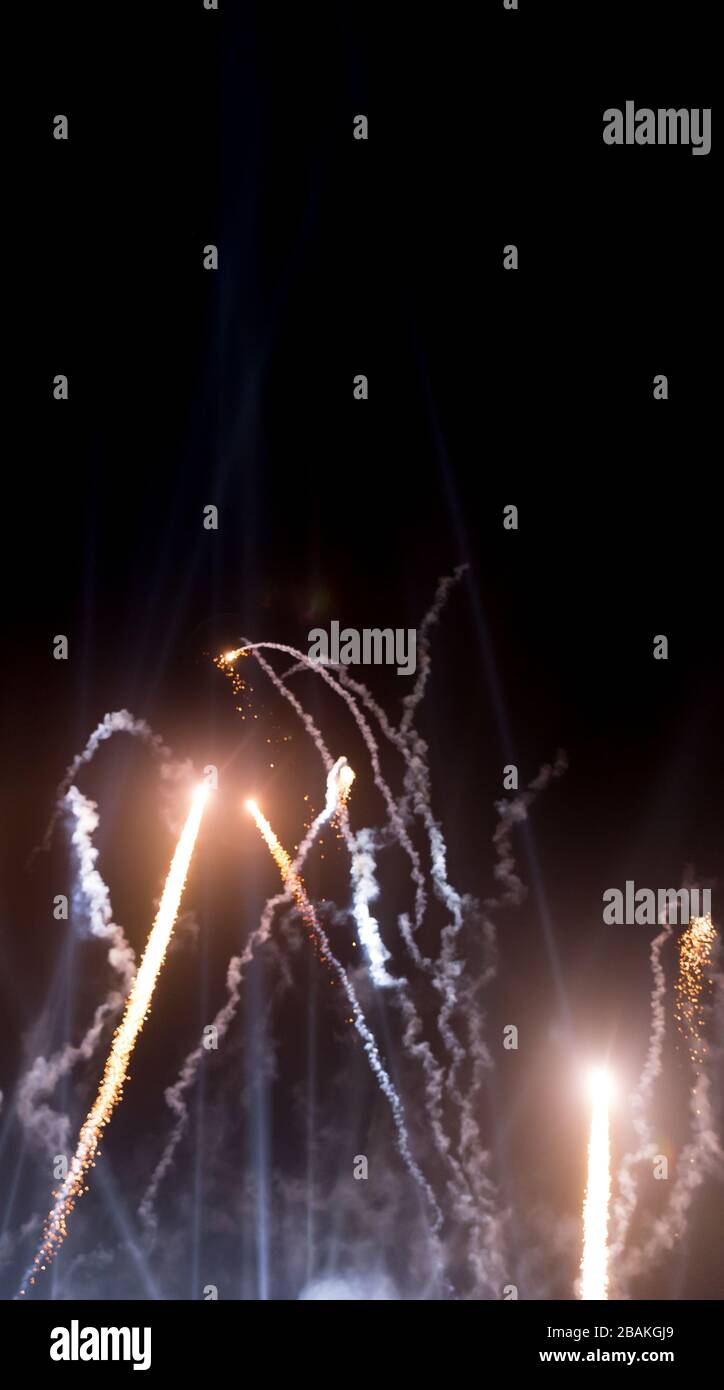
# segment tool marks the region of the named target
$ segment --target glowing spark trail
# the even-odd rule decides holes
[[[676,1018],[680,1028],[688,1043],[692,1064],[696,1070],[704,1062],[706,1050],[703,1038],[704,1019],[703,1000],[708,977],[707,973],[717,935],[709,914],[692,919],[679,941],[679,971],[676,983]]]
[[[281,844],[271,826],[253,799],[246,801],[246,809],[250,812],[278,867],[287,891],[291,893],[304,922],[317,939],[325,959],[333,966],[342,984],[350,1004],[356,1029],[362,1039],[371,1068],[390,1105],[397,1133],[398,1148],[408,1170],[425,1195],[433,1213],[433,1227],[436,1258],[440,1258],[436,1235],[442,1223],[442,1215],[432,1190],[414,1159],[410,1150],[402,1103],[382,1063],[375,1040],[366,1022],[353,987],[344,969],[333,953],[327,936],[307,895],[302,879],[296,871],[291,857]]]
[[[609,1081],[605,1072],[597,1069],[591,1077],[592,1112],[588,1154],[587,1187],[583,1210],[583,1250],[581,1262],[580,1296],[581,1300],[606,1300],[608,1296],[608,1251],[607,1247],[608,1209],[610,1193],[610,1160],[608,1107]]]
[[[23,1284],[21,1293],[25,1294],[27,1286],[35,1284],[37,1274],[52,1262],[67,1234],[67,1218],[81,1195],[87,1191],[88,1170],[95,1166],[102,1131],[109,1123],[113,1111],[122,1098],[132,1052],[149,1010],[156,982],[163,964],[176,919],[209,788],[203,784],[194,793],[192,805],[172,859],[161,900],[127,1004],[123,1018],[115,1034],[96,1099],[81,1129],[77,1147],[66,1177],[54,1197],[54,1204],[46,1220],[42,1242]]]

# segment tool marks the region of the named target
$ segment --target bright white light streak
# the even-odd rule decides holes
[[[122,1021],[115,1033],[96,1100],[81,1129],[76,1150],[64,1181],[54,1195],[54,1204],[47,1217],[41,1244],[21,1289],[21,1295],[36,1282],[37,1275],[51,1263],[67,1234],[67,1221],[79,1198],[88,1190],[87,1179],[99,1153],[102,1132],[109,1124],[113,1111],[122,1098],[132,1052],[149,1011],[154,990],[173,931],[193,851],[210,788],[202,783],[194,793],[191,807],[172,860],[157,913],[126,1006]]]
[[[592,1101],[591,1123],[588,1151],[587,1185],[583,1209],[583,1247],[580,1271],[580,1299],[585,1300],[606,1300],[608,1296],[608,1232],[610,1185],[609,1101],[611,1092],[611,1078],[603,1068],[595,1068],[590,1075],[590,1090]]]

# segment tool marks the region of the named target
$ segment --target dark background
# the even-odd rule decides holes
[[[303,792],[321,793],[314,759],[283,747],[272,779],[263,743],[291,732],[291,714],[255,679],[264,737],[245,730],[208,655],[248,634],[304,647],[312,625],[417,626],[440,576],[465,560],[470,567],[435,636],[435,671],[420,724],[431,748],[434,804],[447,832],[453,882],[479,897],[491,890],[491,838],[503,763],[515,760],[525,781],[562,745],[571,769],[540,804],[518,846],[529,900],[505,919],[491,1028],[517,1020],[525,1043],[498,1066],[495,1139],[517,1205],[571,1222],[579,1212],[586,1119],[573,1079],[578,1060],[609,1049],[626,1087],[639,1074],[648,1030],[648,929],[604,927],[600,894],[611,885],[675,886],[689,862],[705,884],[721,877],[723,655],[716,369],[710,341],[718,227],[713,214],[719,131],[707,159],[683,149],[606,148],[600,136],[606,106],[713,106],[713,19],[710,5],[500,5],[385,11],[222,3],[219,15],[180,0],[171,5],[66,6],[26,19],[14,52],[22,90],[10,155],[12,379],[5,475],[4,871],[0,952],[0,1067],[11,1227],[43,1208],[44,1168],[32,1177],[8,1120],[13,1085],[66,948],[47,919],[65,855],[28,874],[24,861],[41,837],[60,775],[105,710],[126,706],[151,722],[180,755],[230,767],[191,883],[203,934],[183,981],[183,1005],[159,996],[147,1031],[135,1112],[118,1111],[108,1152],[118,1183],[144,1184],[146,1161],[133,1168],[139,1130],[162,1144],[159,1096],[221,994],[225,957],[245,939],[274,880],[255,843],[233,824],[237,794],[265,793],[286,841],[298,837]],[[167,846],[152,815],[123,803],[124,778],[144,777],[142,754],[122,749],[87,777],[88,793],[107,798],[103,836],[114,908],[139,945]],[[721,1190],[709,1184],[695,1205],[688,1238],[638,1292],[643,1297],[722,1297]],[[304,1160],[286,1096],[309,1075],[296,1055],[308,1002],[297,990],[276,1028],[279,1073],[264,1126],[272,1161],[291,1174]],[[672,1031],[661,1141],[674,1154],[684,1138],[684,1062]],[[93,981],[53,994],[55,1043],[82,1026],[97,994]],[[191,1297],[205,1263],[197,1149],[190,1275],[172,1292]],[[238,1296],[257,1297],[253,1236],[241,1236]],[[242,1074],[255,1073],[252,1008],[240,1044]],[[330,745],[347,752],[348,725],[325,706]],[[380,671],[374,692],[394,711],[400,680]],[[355,1116],[363,1130],[370,1091],[357,1065]],[[53,634],[70,636],[71,661],[52,661]],[[547,1270],[543,1291],[567,1298],[570,1283]],[[502,247],[519,245],[520,271],[502,271]],[[319,1086],[326,1082],[326,1027],[318,1025]],[[219,272],[202,270],[202,247],[219,244]],[[69,375],[70,401],[51,399],[55,373]],[[369,115],[370,141],[351,139],[356,113]],[[69,117],[70,142],[52,140],[52,117]],[[656,633],[669,635],[669,663],[651,658]],[[653,377],[668,374],[670,401],[653,401]],[[369,376],[370,401],[352,400],[356,373]],[[219,506],[219,532],[202,529],[205,504]],[[502,530],[502,508],[516,503],[519,532]],[[239,1136],[239,1174],[254,1142],[245,1130]],[[295,1295],[275,1271],[270,1296]],[[252,992],[264,1017],[269,979]]]

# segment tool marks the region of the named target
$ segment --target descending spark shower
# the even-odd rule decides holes
[[[513,834],[535,800],[567,767],[563,752],[541,768],[524,789],[495,804],[498,818],[492,841],[496,895],[478,902],[449,881],[447,844],[432,808],[428,749],[414,722],[431,672],[430,637],[460,572],[440,581],[432,606],[418,629],[418,670],[397,724],[347,669],[316,662],[289,645],[248,642],[214,659],[239,700],[247,686],[239,664],[254,661],[304,728],[322,762],[327,796],[292,859],[254,800],[245,803],[280,872],[283,891],[268,900],[240,955],[229,960],[226,997],[214,1020],[217,1039],[228,1033],[238,1009],[245,968],[269,939],[277,908],[292,905],[340,987],[348,1022],[354,1025],[376,1083],[388,1104],[398,1151],[418,1194],[424,1254],[418,1257],[420,1295],[500,1298],[516,1275],[510,1208],[499,1192],[491,1148],[482,1135],[483,1090],[495,1063],[485,1032],[484,994],[497,977],[497,915],[526,896],[514,857]],[[602,1071],[594,1074],[577,1296],[587,1300],[620,1295],[629,1279],[646,1270],[683,1229],[693,1193],[721,1156],[709,1094],[709,1054],[705,1039],[707,985],[720,984],[713,967],[717,932],[709,918],[694,920],[680,938],[675,1014],[687,1040],[694,1079],[690,1120],[692,1133],[665,1213],[646,1229],[646,1240],[632,1248],[628,1232],[639,1202],[640,1176],[653,1153],[649,1117],[655,1083],[662,1071],[666,992],[663,952],[672,934],[668,926],[652,942],[651,1036],[643,1071],[630,1103],[638,1147],[623,1158],[617,1182],[612,1183],[607,1080]],[[103,1022],[128,999],[114,1037],[97,1097],[81,1129],[76,1151],[46,1221],[40,1247],[22,1283],[23,1295],[58,1253],[72,1211],[100,1154],[100,1138],[122,1096],[131,1055],[149,1008],[173,930],[208,791],[199,787],[173,857],[160,905],[138,970],[121,928],[113,924],[109,894],[97,870],[92,835],[98,824],[97,808],[73,785],[76,775],[110,737],[120,732],[142,739],[159,761],[166,785],[186,773],[147,724],[124,710],[107,715],[63,778],[45,845],[59,816],[73,817],[80,894],[88,904],[93,934],[109,940],[108,961],[120,977],[78,1047],[69,1045],[48,1061],[38,1057],[19,1087],[19,1116],[31,1136],[38,1102],[79,1059],[88,1060],[100,1044]],[[383,827],[352,829],[349,802],[355,775],[344,757],[332,758],[321,731],[289,685],[297,672],[311,672],[346,706],[365,745],[372,779],[387,812]],[[363,959],[353,973],[342,966],[326,928],[330,903],[313,904],[301,873],[323,826],[333,822],[349,855],[350,909],[335,920],[352,921]],[[138,1209],[150,1252],[156,1235],[158,1194],[189,1124],[187,1096],[208,1056],[200,1045],[191,1050],[165,1094],[174,1122]],[[393,845],[407,860],[413,907],[396,918],[410,968],[393,972],[375,904],[381,895],[376,857]],[[378,1008],[383,997],[399,1017],[402,1057],[387,1065],[362,1005]],[[427,955],[421,945],[430,892],[445,915],[437,951]],[[380,739],[404,764],[402,792],[396,796],[383,773]],[[280,676],[264,652],[283,654],[293,664]],[[579,1252],[571,1248],[571,1284]]]
[[[680,1028],[689,1045],[692,1064],[696,1067],[703,1063],[706,1053],[703,1032],[705,1023],[704,1002],[708,969],[711,965],[716,936],[710,914],[692,919],[686,932],[682,934],[679,944],[679,972],[676,986],[677,1008],[676,1018]]]

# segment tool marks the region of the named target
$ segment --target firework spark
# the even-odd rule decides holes
[[[706,1057],[704,1004],[708,977],[707,970],[710,965],[717,934],[710,914],[703,916],[693,918],[679,940],[679,969],[676,985],[676,1017],[679,1028],[688,1043],[692,1064],[698,1071]]]
[[[307,896],[301,876],[296,872],[292,858],[283,847],[254,800],[250,798],[245,803],[266,843],[279,870],[287,890],[293,898],[302,917],[311,934],[316,931],[316,916]],[[343,755],[337,761],[329,773],[325,809],[318,819],[319,823],[329,819],[347,805],[355,774]]]
[[[35,1283],[39,1272],[45,1270],[55,1257],[67,1234],[67,1221],[79,1198],[88,1191],[87,1178],[97,1159],[102,1132],[109,1123],[114,1110],[122,1098],[132,1052],[149,1011],[156,982],[163,964],[176,919],[209,788],[204,784],[197,788],[171,863],[160,904],[126,1006],[124,1016],[115,1034],[96,1099],[80,1131],[77,1147],[66,1177],[54,1197],[54,1203],[46,1219],[42,1241],[21,1289],[21,1295]]]
[[[580,1299],[585,1300],[606,1300],[608,1296],[608,1252],[607,1241],[610,1189],[610,1158],[608,1106],[610,1089],[609,1077],[605,1071],[598,1069],[591,1075],[592,1110],[588,1155],[587,1186],[583,1209],[583,1250],[580,1269]]]
[[[245,804],[246,808],[252,816],[269,849],[286,885],[295,898],[298,908],[303,906],[300,897],[304,890],[301,878],[296,874],[291,874],[292,858],[281,844],[268,821],[259,808],[255,800],[249,798]]]

